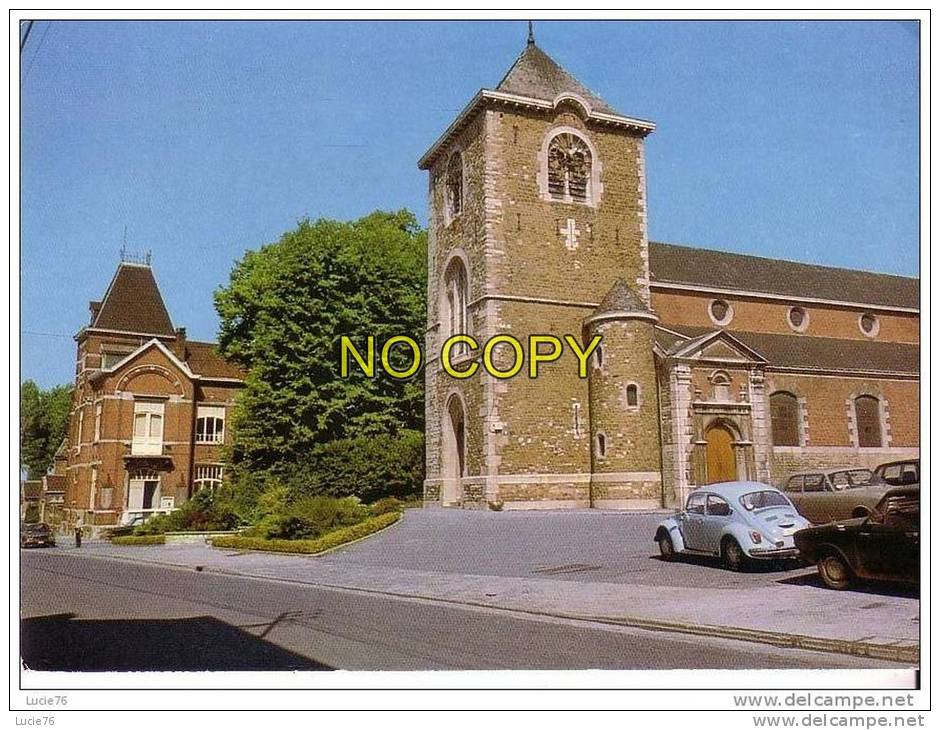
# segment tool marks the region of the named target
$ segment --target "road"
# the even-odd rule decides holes
[[[21,614],[23,657],[27,667],[44,670],[119,671],[142,670],[382,670],[489,669],[858,668],[874,666],[870,660],[738,642],[647,631],[401,598],[94,558],[59,549],[22,551]]]

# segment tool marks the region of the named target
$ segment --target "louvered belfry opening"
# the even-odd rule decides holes
[[[561,133],[552,139],[548,152],[548,187],[550,196],[554,199],[584,203],[589,200],[592,159],[588,146],[580,137],[570,133]]]

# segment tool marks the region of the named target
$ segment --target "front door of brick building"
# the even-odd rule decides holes
[[[705,433],[706,449],[706,484],[722,482],[737,480],[737,466],[734,448],[734,436],[728,429],[722,426],[713,426]]]

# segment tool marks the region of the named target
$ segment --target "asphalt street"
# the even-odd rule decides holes
[[[39,670],[121,671],[142,670],[367,670],[490,669],[859,668],[873,666],[871,660],[739,642],[607,626],[588,622],[530,617],[511,612],[445,605],[421,600],[396,598],[294,584],[92,558],[61,549],[22,551],[21,611],[22,651],[25,666]]]

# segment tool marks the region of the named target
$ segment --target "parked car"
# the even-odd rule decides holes
[[[817,565],[820,577],[830,588],[841,590],[849,587],[854,580],[863,579],[917,583],[919,579],[919,535],[920,491],[918,485],[891,488],[868,517],[843,520],[798,531],[795,535],[795,542],[803,558]]]
[[[875,468],[874,473],[891,486],[920,485],[920,464],[919,459],[910,459],[885,463],[880,465]]]
[[[795,532],[809,525],[783,493],[772,486],[757,482],[738,481],[710,485],[697,489],[690,493],[684,510],[661,522],[657,528],[654,540],[659,546],[661,556],[668,560],[679,554],[709,555],[718,556],[726,567],[732,570],[742,570],[750,559],[764,560],[796,557],[798,553],[792,537]]]
[[[836,520],[868,516],[891,486],[868,468],[843,468],[826,471],[817,471],[800,473],[790,476],[784,486],[784,491],[802,515],[815,524],[822,524]]]
[[[55,538],[51,527],[45,523],[31,523],[21,525],[20,547],[43,547],[55,545]]]

